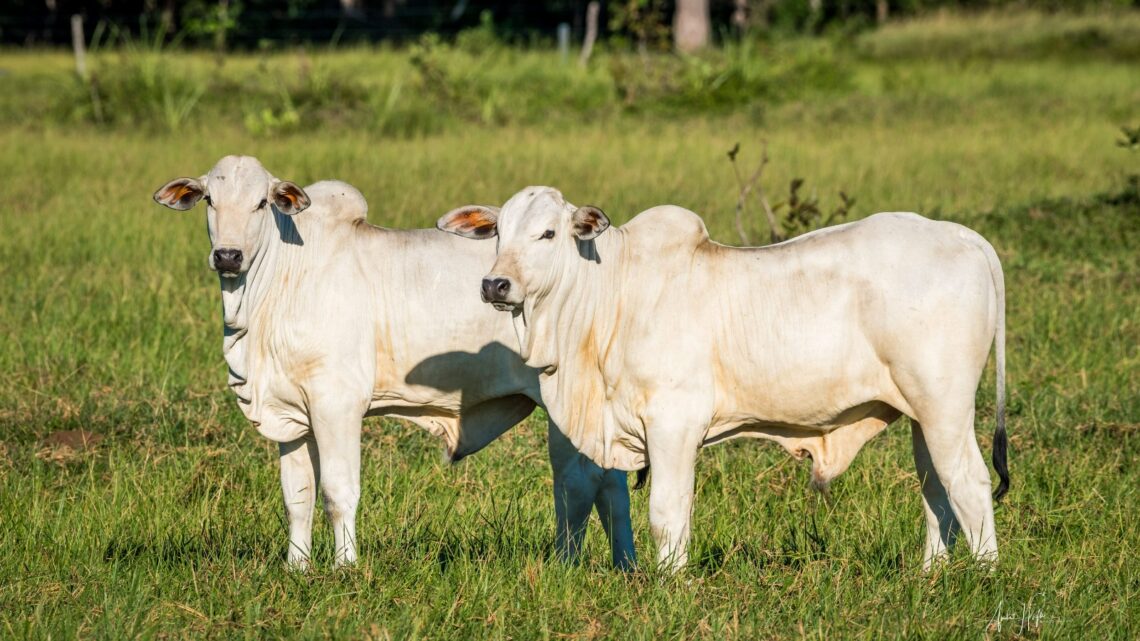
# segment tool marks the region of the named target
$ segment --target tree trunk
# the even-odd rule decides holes
[[[710,17],[708,0],[677,0],[673,23],[675,48],[682,53],[690,53],[698,51],[708,45],[710,34]]]
[[[219,67],[221,63],[221,53],[225,51],[227,42],[227,33],[229,26],[229,12],[230,4],[229,0],[218,0],[218,11],[219,26],[214,34],[214,43],[215,49],[219,56]]]
[[[888,0],[876,0],[876,13],[877,23],[881,25],[887,22],[889,15],[889,7]]]

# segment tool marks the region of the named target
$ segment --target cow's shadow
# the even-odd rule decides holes
[[[537,405],[536,401],[539,397],[537,369],[524,365],[516,351],[496,341],[485,344],[478,352],[451,351],[439,354],[425,359],[414,366],[405,377],[405,383],[460,393],[460,406],[458,442],[450,455],[453,462],[477,452],[529,416]]]
[[[524,377],[528,376],[537,381],[538,370],[522,364],[518,352],[497,341],[486,344],[477,352],[452,351],[439,354],[422,360],[411,369],[405,378],[405,383],[427,386],[450,392],[460,390],[464,398],[477,398],[493,392],[496,388],[504,389],[513,385],[519,388],[529,387]],[[491,380],[501,376],[502,383]],[[537,383],[533,386],[537,391]]]
[[[274,207],[274,220],[278,230],[280,239],[283,243],[300,246],[305,244],[295,223],[292,217],[279,212]]]

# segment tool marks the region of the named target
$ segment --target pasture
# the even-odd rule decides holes
[[[136,107],[104,99],[102,120],[93,117],[63,53],[0,51],[0,274],[0,636],[7,638],[176,637],[431,638],[1135,638],[1140,629],[1140,225],[1140,150],[1116,145],[1122,125],[1140,126],[1140,54],[1134,49],[1138,18],[937,18],[867,33],[846,44],[795,43],[732,53],[725,67],[746,81],[770,54],[794,60],[761,80],[794,87],[762,98],[666,109],[622,100],[615,77],[631,63],[603,56],[588,72],[560,66],[554,53],[494,51],[481,71],[472,52],[444,48],[430,62],[470,81],[435,95],[412,51],[359,49],[236,55],[220,67],[205,54],[105,51],[95,57],[108,93],[125,65],[223,79],[189,103],[193,86],[139,85]],[[349,181],[367,196],[372,224],[395,227],[429,226],[448,209],[467,203],[499,204],[525,184],[555,185],[571,202],[601,206],[617,225],[655,203],[677,203],[704,215],[714,239],[735,244],[736,183],[725,153],[739,142],[742,170],[756,164],[764,140],[771,158],[762,182],[775,203],[795,176],[830,210],[840,189],[856,199],[852,216],[903,209],[966,223],[990,239],[1003,260],[1008,285],[1010,492],[996,513],[1001,559],[993,573],[973,566],[961,555],[931,575],[920,574],[923,514],[905,418],[868,444],[825,499],[808,488],[809,463],[796,463],[774,444],[734,442],[700,454],[689,569],[677,577],[655,571],[644,492],[633,492],[633,520],[643,567],[629,576],[614,572],[595,516],[579,568],[553,558],[553,510],[543,422],[536,416],[484,451],[452,467],[442,463],[439,443],[407,423],[370,419],[365,426],[358,566],[333,571],[331,533],[318,517],[311,573],[287,572],[276,448],[246,424],[225,385],[217,277],[207,269],[203,209],[175,213],[151,202],[151,193],[173,176],[199,176],[227,153],[255,154],[275,175],[304,185],[326,177]],[[992,362],[978,394],[977,432],[987,459],[994,416]],[[282,78],[283,93],[238,94],[249,75]],[[347,96],[342,103],[302,103],[293,81]],[[748,222],[753,243],[767,236],[755,206]],[[431,102],[466,90],[478,98],[455,106]],[[562,105],[517,103],[513,97],[534,94]],[[1101,32],[1105,47],[1064,35]],[[817,57],[831,73],[808,73]],[[75,429],[94,436],[76,444]]]

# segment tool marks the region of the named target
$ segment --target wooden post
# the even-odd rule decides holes
[[[598,20],[600,9],[600,3],[595,0],[588,3],[586,13],[586,31],[583,46],[579,60],[579,65],[585,67],[592,53],[593,47],[597,38],[598,30]]]
[[[87,81],[86,55],[85,42],[83,28],[83,20],[82,16],[78,14],[73,14],[70,21],[71,26],[72,42],[75,60],[77,74],[81,80]]]

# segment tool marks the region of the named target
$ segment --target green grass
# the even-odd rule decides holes
[[[1124,11],[1090,12],[1080,15],[1028,12],[1022,9],[1014,12],[998,12],[976,15],[968,19],[948,12],[917,20],[896,22],[865,41],[864,53],[880,59],[902,58],[1020,58],[1033,60],[1048,57],[1060,59],[1104,58],[1133,61],[1140,52],[1140,14]]]
[[[278,135],[250,132],[240,108],[228,115],[212,107],[178,125],[98,126],[57,116],[52,100],[73,90],[65,55],[1,53],[0,100],[0,275],[0,638],[143,637],[748,638],[1135,638],[1140,628],[1140,496],[1140,203],[1126,192],[1126,176],[1140,172],[1140,155],[1113,146],[1118,126],[1140,120],[1140,66],[1108,56],[930,57],[913,53],[846,60],[847,85],[671,118],[618,108],[592,120],[578,106],[551,120],[479,121],[442,107],[416,117],[440,123],[433,133],[404,134],[330,118]],[[429,226],[443,211],[470,202],[497,204],[528,183],[559,186],[572,202],[598,204],[618,222],[655,203],[674,202],[703,213],[715,238],[734,243],[735,185],[724,152],[739,140],[746,169],[757,160],[762,139],[773,157],[763,182],[775,201],[797,175],[831,207],[840,188],[857,197],[856,217],[880,210],[913,210],[966,223],[990,238],[1004,259],[1008,291],[1012,491],[997,514],[1002,563],[989,575],[960,558],[929,577],[920,573],[923,515],[904,421],[868,445],[825,501],[808,489],[808,471],[773,445],[733,442],[700,455],[691,567],[679,577],[614,573],[595,519],[581,567],[567,567],[552,559],[553,513],[542,421],[532,419],[484,452],[452,468],[440,463],[440,445],[410,425],[373,419],[366,424],[359,566],[331,570],[331,535],[321,521],[315,537],[316,568],[304,576],[284,570],[285,530],[274,448],[245,423],[225,388],[216,278],[206,270],[202,211],[172,212],[150,202],[152,191],[175,175],[200,175],[225,153],[254,153],[277,175],[303,183],[334,176],[357,185],[369,199],[371,222],[394,227]],[[398,51],[370,73],[364,49],[321,56],[333,76],[362,74],[363,104],[387,100],[382,77],[408,60]],[[935,21],[876,32],[862,46],[891,43],[944,29]],[[993,416],[992,374],[979,390],[979,439],[988,453]],[[643,559],[652,558],[645,491],[634,495],[634,525]],[[104,439],[78,454],[52,444],[51,434],[83,429]],[[269,57],[271,67],[296,64],[295,53]],[[257,63],[238,57],[227,68]]]

